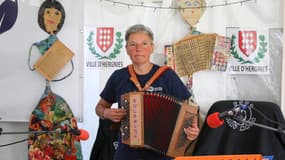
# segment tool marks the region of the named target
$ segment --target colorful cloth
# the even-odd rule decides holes
[[[46,39],[36,43],[35,44],[38,48],[40,52],[42,55],[54,44],[57,39],[57,37],[53,35],[51,35]]]
[[[47,131],[47,133],[41,134],[29,134],[28,148],[29,152],[28,153],[29,160],[83,160],[81,149],[80,141],[75,138],[77,137],[70,132],[72,130],[77,129],[77,122],[69,106],[65,100],[61,96],[57,95],[52,92],[47,81],[47,85],[43,95],[40,101],[36,107],[33,111],[30,118],[29,131]],[[60,133],[65,130],[68,133]]]

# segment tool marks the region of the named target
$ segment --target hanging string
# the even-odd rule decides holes
[[[212,8],[216,7],[227,6],[237,4],[243,5],[241,4],[249,2],[254,1],[256,3],[257,0],[242,0],[238,1],[230,2],[227,0],[225,0],[225,2],[220,4],[216,4],[203,6],[193,7],[187,7],[183,8],[179,7],[161,7],[148,5],[144,5],[144,3],[142,2],[139,4],[134,4],[128,3],[112,0],[100,0],[101,3],[103,1],[113,3],[113,5],[118,4],[127,6],[129,8],[130,6],[134,7],[151,8],[155,10],[158,9],[170,9],[174,10],[189,9],[208,8]]]

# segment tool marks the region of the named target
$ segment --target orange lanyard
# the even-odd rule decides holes
[[[146,83],[144,87],[142,88],[141,84],[139,82],[135,72],[134,69],[133,65],[128,65],[128,70],[130,75],[131,75],[130,79],[135,85],[139,91],[143,91],[147,90],[154,81],[163,73],[167,70],[170,69],[168,66],[161,66],[154,74]]]

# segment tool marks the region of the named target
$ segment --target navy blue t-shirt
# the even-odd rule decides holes
[[[110,77],[107,82],[103,90],[100,95],[102,99],[106,100],[110,103],[118,103],[120,107],[120,98],[122,94],[127,93],[133,91],[138,91],[137,87],[134,84],[130,79],[130,75],[128,71],[127,67],[120,69],[116,70]],[[177,75],[172,69],[168,69],[158,78],[151,84],[147,91],[166,94],[166,95],[174,97],[182,100],[186,100],[190,97],[190,93],[186,87]],[[145,159],[150,160],[154,159],[157,160],[161,159],[165,160],[170,159],[162,155],[149,150],[143,149],[137,149],[131,148],[125,144],[119,143],[119,146],[115,154],[115,160],[126,160],[131,159],[129,160]],[[145,75],[136,75],[142,87],[146,84],[146,83],[160,67],[158,65],[154,65],[150,72]]]

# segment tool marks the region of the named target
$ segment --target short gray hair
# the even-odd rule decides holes
[[[153,31],[152,33],[151,29],[146,26],[142,24],[136,24],[132,26],[127,29],[125,36],[125,40],[128,41],[130,35],[134,33],[143,32],[148,35],[151,39],[152,41],[154,40],[153,35]]]

